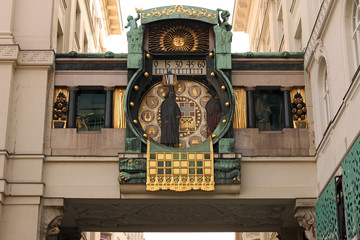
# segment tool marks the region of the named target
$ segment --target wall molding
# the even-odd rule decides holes
[[[54,64],[55,60],[55,54],[53,50],[21,50],[19,46],[20,45],[0,45],[0,61],[12,61],[16,62],[18,66],[51,66]]]
[[[20,50],[18,45],[0,45],[0,61],[10,60],[14,61],[18,58],[19,52]]]
[[[326,21],[329,15],[333,5],[336,2],[333,0],[324,0],[322,4],[313,29],[308,43],[305,51],[304,60],[304,65],[305,69],[308,68],[311,59],[313,55],[317,45],[318,40],[320,37],[323,31],[326,24]]]
[[[33,50],[35,51],[29,50],[25,50],[20,52],[18,60],[18,64],[21,65],[31,65],[50,66],[54,64],[55,60],[55,56],[54,51],[50,50]]]

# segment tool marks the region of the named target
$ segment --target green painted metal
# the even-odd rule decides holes
[[[223,119],[227,120],[226,124],[218,124],[217,128],[214,130],[213,134],[216,134],[217,137],[213,140],[214,143],[218,142],[227,132],[232,126],[232,121],[234,117],[235,109],[235,97],[233,88],[231,83],[229,79],[226,75],[221,69],[217,69],[216,71],[224,81],[229,97],[229,102],[230,104],[228,113],[225,115],[221,116],[220,123],[222,119]],[[222,90],[216,89],[218,93]],[[227,107],[223,104],[222,102],[222,107]]]
[[[178,5],[173,6],[166,6],[157,8],[147,9],[142,11],[141,19],[141,23],[144,24],[150,23],[155,21],[173,19],[185,19],[202,21],[208,23],[213,24],[217,24],[217,12],[209,9],[190,6]]]
[[[228,19],[230,15],[228,11],[220,9],[217,9],[218,19],[218,25],[215,25],[213,28],[215,36],[215,48],[216,68],[219,69],[227,69],[231,70],[232,69],[231,54],[231,49],[232,35],[233,35],[231,31],[232,26],[228,23]]]
[[[234,138],[223,138],[221,139],[220,139],[218,144],[219,146],[219,153],[234,153]]]
[[[146,159],[144,159],[138,158],[140,159],[132,158],[126,158],[128,159],[124,159],[120,160],[119,165],[119,174],[118,181],[121,183],[139,184],[137,183],[145,184],[146,182]]]
[[[359,137],[345,158],[342,164],[343,172],[343,179],[344,199],[345,205],[346,223],[346,227],[347,235],[348,239],[353,239],[360,230],[360,137]]]
[[[150,140],[151,147],[151,151],[154,152],[196,152],[208,152],[210,151],[209,146],[210,139],[209,138],[197,145],[189,148],[174,148],[166,146],[167,145],[160,144],[152,140]]]
[[[141,153],[142,151],[142,143],[140,139],[135,137],[133,138],[127,137],[125,141],[125,149],[126,153]]]
[[[127,19],[128,22],[125,28],[129,28],[130,26],[130,31],[127,32],[128,49],[127,64],[127,68],[130,69],[138,69],[142,67],[143,57],[143,44],[144,26],[142,26],[142,25],[138,27],[137,22],[140,18],[140,11],[138,10],[136,11],[137,15],[135,18],[132,16],[128,16]]]
[[[317,201],[315,208],[316,219],[317,239],[320,240],[332,240],[339,239],[338,234],[337,206],[336,201],[335,182],[335,178],[332,178],[328,185]]]
[[[218,184],[240,184],[241,182],[241,170],[240,159],[214,159],[214,165],[215,183]]]

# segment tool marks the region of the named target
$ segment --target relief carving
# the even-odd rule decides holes
[[[8,46],[6,45],[2,45],[4,46],[0,46],[0,60],[7,60],[11,59],[12,60],[16,60],[19,53],[19,47],[16,45],[12,45]]]
[[[54,62],[54,52],[52,51],[21,51],[20,54],[19,59],[18,61],[20,65],[52,65]]]
[[[311,208],[298,208],[295,212],[294,217],[298,222],[301,227],[305,229],[305,235],[308,240],[316,240],[316,227],[315,210],[312,206]]]

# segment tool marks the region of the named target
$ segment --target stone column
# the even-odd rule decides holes
[[[255,115],[254,95],[255,88],[256,87],[246,87],[246,91],[247,107],[247,128],[256,128]]]
[[[11,113],[13,109],[11,98],[12,98],[12,92],[14,77],[14,73],[16,65],[16,61],[19,53],[19,47],[16,45],[2,45],[0,48],[0,73],[1,77],[0,98],[0,149],[9,151],[9,144],[7,141],[9,138],[8,134],[12,132],[10,128],[12,120],[11,117]],[[0,9],[0,14],[2,12]]]
[[[78,89],[77,87],[70,87],[69,90],[69,100],[68,119],[67,128],[76,128],[76,97]]]
[[[285,88],[281,88],[281,90],[283,93],[283,97],[284,115],[284,127],[287,128],[292,128],[293,126],[291,114],[290,90],[293,88],[287,87],[283,87]]]
[[[15,0],[2,0],[1,2],[0,15],[0,44],[14,44],[13,36],[12,33],[13,29],[14,11]]]
[[[316,226],[315,209],[316,199],[296,199],[294,213],[294,217],[298,223],[300,227],[304,228],[305,237],[309,240],[315,240],[317,239],[316,232]]]
[[[104,89],[106,93],[106,97],[105,114],[105,128],[112,128],[113,126],[113,95],[114,87],[105,87]]]

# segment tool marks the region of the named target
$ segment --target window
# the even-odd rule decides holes
[[[60,23],[58,20],[57,40],[56,52],[58,53],[62,53],[64,50],[64,36],[62,28]]]
[[[318,97],[319,107],[318,111],[320,115],[321,122],[320,122],[322,131],[325,131],[331,119],[331,110],[330,91],[329,76],[326,62],[324,58],[321,58],[319,66],[318,87]]]
[[[283,23],[283,14],[282,7],[281,5],[278,12],[277,23],[277,43],[279,47],[278,46],[279,51],[281,51],[283,47],[284,34]]]
[[[100,240],[111,240],[111,234],[101,233],[100,236]]]
[[[88,41],[86,33],[84,33],[84,40],[83,51],[81,51],[85,53],[88,52],[89,48],[88,50]]]
[[[297,25],[297,26],[294,36],[296,49],[297,51],[301,51],[303,50],[302,43],[302,30],[301,19],[300,19]]]
[[[324,88],[323,98],[325,105],[325,111],[326,119],[326,123],[329,123],[331,118],[330,113],[330,91],[328,79],[327,74],[327,70],[325,67],[324,74]]]
[[[256,127],[261,131],[278,131],[283,129],[284,125],[284,120],[283,97],[283,93],[279,90],[256,90],[254,94],[255,108],[255,115]]]
[[[355,50],[355,55],[354,53],[355,58],[355,62],[357,66],[358,66],[360,62],[359,60],[360,34],[360,9],[359,0],[355,0],[353,1],[352,18],[352,37]]]
[[[105,106],[106,96],[104,91],[90,91],[80,90],[77,96],[77,100],[76,109],[77,107],[76,116],[76,126],[79,131],[100,131],[104,127],[105,121]]]
[[[80,8],[78,2],[76,5],[76,10],[75,27],[75,31],[74,29],[75,35],[75,41],[77,45],[77,49],[80,49],[80,33],[81,17],[81,13]]]

